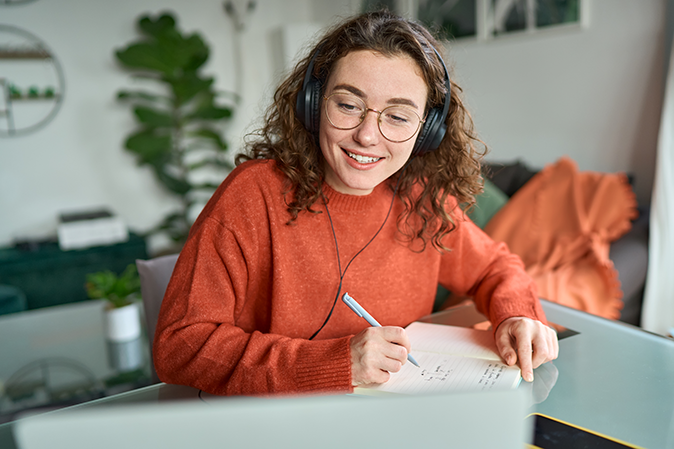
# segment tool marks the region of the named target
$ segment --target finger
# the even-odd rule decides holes
[[[517,356],[524,380],[528,382],[533,382],[532,353],[532,343],[528,332],[516,336],[517,342]]]
[[[512,343],[512,339],[510,333],[499,328],[496,337],[495,342],[499,353],[507,365],[512,366],[517,362],[517,356],[516,351]]]
[[[538,368],[542,364],[550,360],[552,352],[552,348],[547,335],[547,331],[544,329],[542,329],[543,334],[539,332],[535,334],[533,340],[532,367],[533,369]]]
[[[548,328],[546,333],[548,349],[548,354],[547,358],[543,363],[556,359],[558,357],[559,349],[558,343],[557,336],[556,332],[552,329]]]
[[[390,343],[383,351],[384,356],[394,362],[396,363],[392,365],[395,369],[383,368],[393,372],[397,372],[401,369],[403,364],[407,362],[407,358],[408,352],[404,347],[394,343]]]
[[[553,351],[552,360],[557,359],[559,354],[559,345],[557,332],[552,329],[550,329]]]
[[[401,359],[385,357],[380,360],[379,368],[390,373],[396,373],[400,371],[402,367],[406,360],[406,357]]]
[[[404,347],[408,354],[411,350],[411,345],[407,334],[403,328],[394,326],[387,326],[380,328],[383,334],[382,337],[387,341],[398,345]]]

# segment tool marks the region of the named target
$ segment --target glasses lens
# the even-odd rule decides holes
[[[389,106],[380,113],[371,109],[369,110],[379,114],[378,120],[379,128],[383,136],[387,139],[394,142],[402,142],[411,139],[417,131],[421,122],[420,116],[412,109],[404,106]],[[331,124],[337,128],[346,130],[356,128],[363,120],[368,109],[364,102],[356,96],[349,94],[335,93],[326,98],[325,106],[327,117]]]
[[[383,110],[380,115],[379,127],[383,135],[389,140],[396,142],[404,141],[410,139],[416,132],[420,123],[420,119],[416,112],[409,108],[401,106],[391,106]]]
[[[345,94],[333,94],[326,100],[326,113],[329,120],[336,128],[343,129],[351,129],[357,127],[361,122],[366,108],[364,103],[356,96]]]

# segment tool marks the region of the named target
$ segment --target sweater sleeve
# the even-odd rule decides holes
[[[246,217],[244,212],[237,213],[237,226],[233,229],[223,225],[218,216],[206,210],[196,222],[177,262],[162,304],[154,340],[153,353],[156,371],[163,382],[192,386],[217,395],[262,395],[275,393],[352,392],[351,381],[350,337],[313,341],[272,333],[270,329],[274,312],[274,302],[285,298],[271,298],[271,268],[267,228],[256,216]]]
[[[518,316],[530,318],[548,324],[540,304],[535,283],[527,273],[520,258],[509,251],[506,244],[495,242],[459,210],[455,218],[457,228],[449,234],[444,242],[451,250],[442,256],[439,282],[449,290],[458,295],[472,296],[478,310],[489,319],[494,330],[507,318]]]

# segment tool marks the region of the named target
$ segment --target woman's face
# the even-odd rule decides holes
[[[326,182],[338,192],[354,195],[367,195],[379,184],[401,169],[411,155],[419,130],[407,141],[396,143],[387,140],[378,129],[378,113],[369,111],[361,124],[353,129],[341,130],[332,125],[326,116],[324,99],[321,108],[320,130],[319,134],[321,151],[325,159]],[[326,84],[324,95],[329,96],[336,93],[346,93],[360,98],[368,108],[378,111],[393,105],[403,105],[412,109],[423,119],[428,90],[417,63],[406,55],[390,57],[367,50],[358,50],[350,53],[336,62]]]

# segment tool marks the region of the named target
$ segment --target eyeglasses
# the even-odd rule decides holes
[[[358,127],[364,120],[369,111],[375,112],[378,116],[377,122],[380,131],[384,138],[395,143],[405,142],[413,137],[425,121],[412,108],[400,105],[394,105],[387,107],[380,111],[367,107],[362,99],[354,95],[346,93],[334,93],[324,98],[326,116],[330,122],[336,129],[349,130]]]

